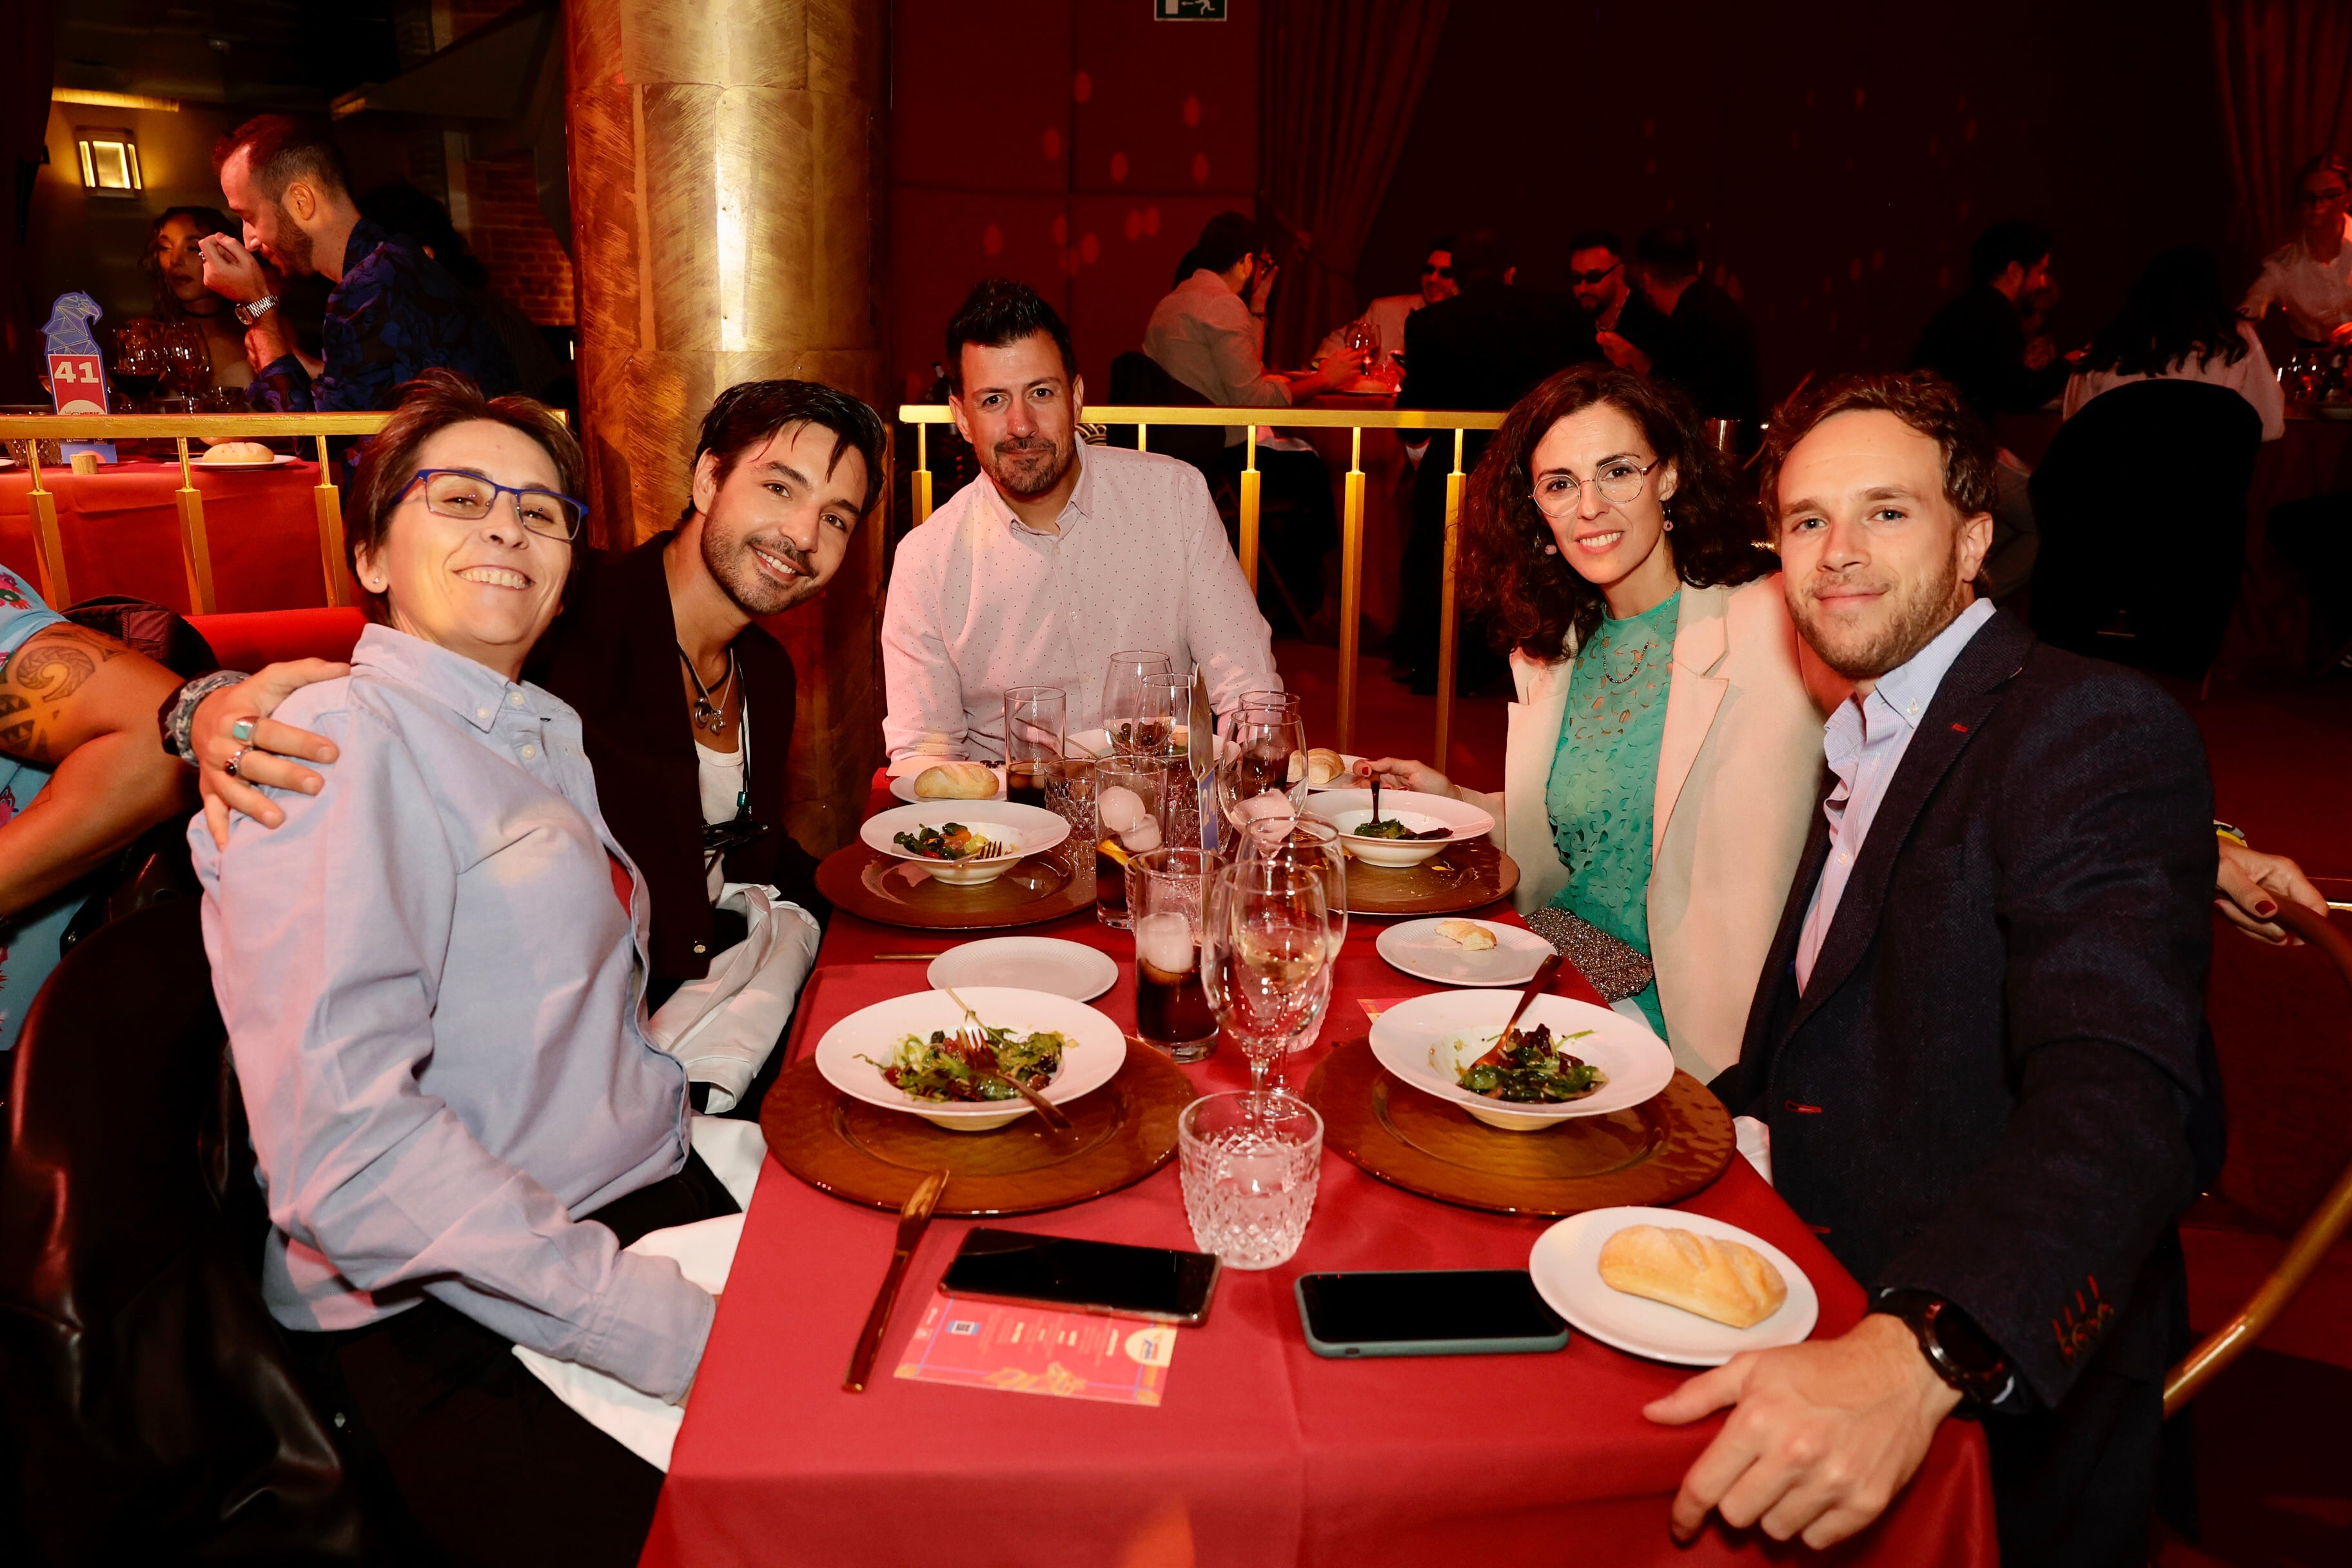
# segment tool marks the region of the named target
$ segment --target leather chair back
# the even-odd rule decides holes
[[[1114,405],[1172,407],[1208,406],[1209,399],[1169,374],[1158,363],[1139,350],[1116,355],[1111,364],[1110,402]],[[1214,490],[1217,480],[1216,468],[1225,449],[1223,426],[1153,426],[1146,438],[1150,450],[1183,460],[1202,470]],[[1116,425],[1108,427],[1108,443],[1133,448],[1137,444],[1136,426]]]
[[[360,1506],[328,1429],[296,1383],[286,1339],[261,1301],[256,1279],[267,1217],[254,1176],[244,1114],[210,981],[195,899],[157,903],[99,928],[68,952],[32,1004],[14,1054],[8,1145],[0,1173],[0,1440],[14,1449],[15,1507],[25,1539],[0,1557],[64,1563],[194,1560],[359,1562],[366,1555]]]
[[[2132,383],[2098,395],[2060,427],[2030,486],[2041,543],[2033,572],[2030,618],[2035,633],[2056,647],[2191,680],[2202,678],[2218,653],[2238,592],[2243,565],[2247,498],[2261,436],[2261,417],[2245,399],[2229,388],[2182,379]]]

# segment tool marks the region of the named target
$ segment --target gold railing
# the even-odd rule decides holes
[[[1337,750],[1352,752],[1360,638],[1365,478],[1361,466],[1362,431],[1369,429],[1452,431],[1453,461],[1447,479],[1441,595],[1433,767],[1447,770],[1456,660],[1456,573],[1460,515],[1465,479],[1463,463],[1467,431],[1497,429],[1506,416],[1500,413],[1310,408],[1087,405],[1083,412],[1087,425],[1137,426],[1139,447],[1147,448],[1152,426],[1247,426],[1244,468],[1240,477],[1238,554],[1254,593],[1257,584],[1260,477],[1255,463],[1258,425],[1289,428],[1346,428],[1351,430],[1350,460],[1343,486],[1341,600]],[[897,416],[917,431],[912,497],[914,521],[923,521],[933,509],[927,445],[928,426],[952,424],[951,412],[946,405],[903,405]]]
[[[202,493],[194,487],[190,442],[201,439],[255,438],[315,439],[320,479],[313,493],[323,579],[329,605],[342,606],[355,602],[346,563],[342,516],[327,447],[328,437],[375,435],[390,416],[385,413],[257,414],[207,415],[0,416],[0,439],[34,442],[146,439],[173,439],[181,469],[181,487],[177,493],[182,558],[192,614],[213,614],[215,603]],[[28,464],[39,590],[51,605],[61,606],[72,601],[53,492],[45,486],[38,462]]]

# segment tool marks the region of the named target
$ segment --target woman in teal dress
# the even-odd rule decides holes
[[[1515,407],[1473,475],[1465,510],[1466,602],[1511,652],[1517,691],[1501,799],[1478,795],[1421,762],[1384,757],[1359,766],[1394,785],[1481,802],[1498,818],[1495,837],[1521,866],[1520,912],[1571,956],[1604,995],[1639,1012],[1689,1071],[1706,1078],[1736,1060],[1748,1006],[1802,847],[1822,769],[1821,719],[1843,691],[1816,660],[1807,671],[1762,535],[1762,517],[1704,435],[1696,409],[1674,388],[1603,365],[1585,365],[1557,374]]]

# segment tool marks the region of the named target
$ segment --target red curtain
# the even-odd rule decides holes
[[[44,158],[54,59],[53,10],[49,0],[0,0],[0,402],[39,400],[43,395],[34,374],[40,363],[37,329],[42,320],[27,297],[26,225],[34,183]]]
[[[2352,7],[2336,0],[2211,0],[2210,15],[2225,138],[2236,185],[2241,237],[2258,253],[2274,247],[2293,228],[2291,181],[2302,161],[2321,151],[2345,151],[2352,142]]]
[[[1406,137],[1443,29],[1450,0],[1276,0],[1265,9],[1260,97],[1260,215],[1277,233],[1276,257],[1283,267],[1265,349],[1269,364],[1297,364],[1328,331],[1356,314],[1354,271]]]

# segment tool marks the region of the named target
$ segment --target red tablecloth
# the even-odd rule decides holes
[[[181,554],[177,463],[128,461],[83,477],[63,468],[44,468],[43,487],[54,492],[68,582],[73,599],[123,594],[191,612]],[[194,470],[194,486],[204,497],[216,609],[226,612],[297,608],[326,605],[313,489],[318,482],[316,463],[299,462],[271,468],[242,471]],[[27,474],[13,468],[0,470],[0,561],[31,583],[38,584]]]
[[[768,1162],[751,1213],[643,1560],[646,1564],[1208,1564],[1726,1562],[1768,1558],[1782,1549],[1715,1527],[1693,1549],[1676,1549],[1666,1531],[1667,1501],[1717,1425],[1659,1428],[1638,1411],[1689,1374],[1577,1337],[1560,1354],[1328,1362],[1307,1351],[1290,1289],[1299,1273],[1342,1268],[1520,1267],[1547,1223],[1459,1209],[1402,1193],[1328,1153],[1303,1249],[1278,1269],[1224,1274],[1207,1324],[1181,1331],[1160,1407],[1130,1407],[901,1381],[891,1375],[925,1303],[971,1221],[939,1220],[920,1244],[866,1394],[839,1390],[849,1353],[891,1250],[895,1216],[823,1195]],[[1951,1421],[1897,1507],[1842,1555],[1886,1563],[1990,1564],[1995,1561],[1989,1477],[1979,1429]],[[797,1013],[791,1048],[801,1052],[849,1011],[925,986],[924,963],[874,962],[877,951],[940,951],[953,941],[835,914]],[[1864,1305],[1860,1289],[1742,1159],[1687,1206],[1748,1226],[1790,1254],[1818,1287],[1822,1335],[1850,1328]],[[1095,1202],[1010,1223],[1043,1232],[1167,1247],[1192,1246],[1174,1163],[1134,1187]],[[1396,998],[1434,989],[1391,969],[1372,950],[1379,921],[1352,923],[1323,1045],[1290,1065],[1298,1084],[1333,1041],[1363,1033],[1362,997]],[[1088,914],[1029,931],[1092,943],[1120,961],[1120,982],[1094,1005],[1133,1026],[1133,942]],[[1206,1091],[1243,1083],[1246,1067],[1230,1046],[1191,1073]]]

